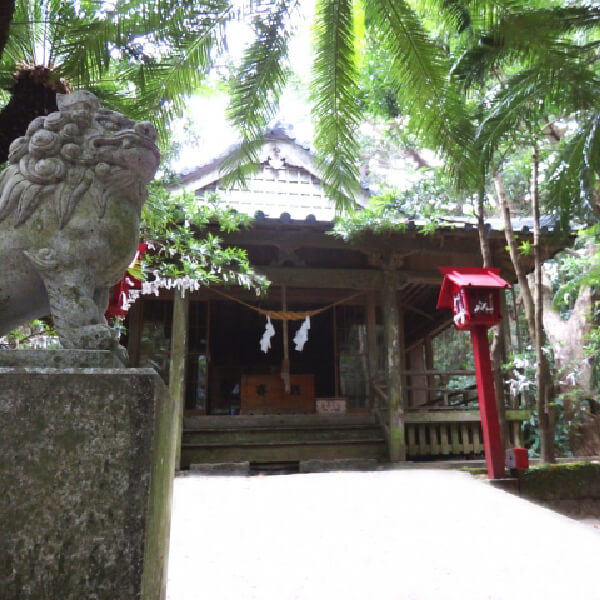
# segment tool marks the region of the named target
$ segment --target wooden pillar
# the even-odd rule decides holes
[[[281,368],[281,377],[284,383],[284,389],[286,394],[290,394],[291,389],[290,378],[289,338],[289,323],[287,319],[283,319],[282,323],[283,333],[283,360]],[[281,285],[281,294],[282,310],[285,314],[287,310],[287,294],[286,285]]]
[[[391,269],[384,269],[383,274],[382,300],[386,357],[386,373],[387,385],[389,437],[388,441],[390,460],[394,462],[406,460],[406,450],[404,424],[405,398],[404,372],[405,368],[404,336],[402,312],[398,306],[396,287],[397,289],[395,271]]]
[[[411,391],[406,393],[408,401],[406,406],[411,408],[426,405],[429,399],[428,391],[430,388],[427,375],[414,375],[410,374],[410,383]],[[424,344],[420,343],[413,347],[408,354],[409,371],[422,371],[426,370]]]
[[[433,348],[432,337],[428,335],[424,339],[425,361],[425,369],[429,371],[433,371],[435,367],[434,366],[434,353]],[[431,375],[427,375],[427,385],[428,391],[435,387],[435,377]],[[427,401],[432,401],[436,393],[429,391]]]
[[[134,368],[139,366],[140,354],[140,348],[141,336],[143,325],[143,301],[140,297],[131,307],[128,314],[128,341],[127,348],[129,356],[129,363],[130,367]]]
[[[172,399],[177,407],[177,430],[176,449],[175,468],[179,470],[181,459],[181,449],[186,388],[185,383],[189,325],[189,292],[181,293],[177,290],[174,295],[172,324],[169,378],[169,389]]]
[[[369,390],[369,405],[372,410],[378,405],[377,396],[374,385],[376,381],[377,375],[378,360],[377,341],[376,316],[376,297],[374,291],[369,291],[366,296],[366,307],[367,344],[368,366]]]
[[[334,377],[334,396],[339,399],[340,396],[340,381],[339,358],[337,327],[337,314],[336,305],[332,309],[332,329],[333,351]]]

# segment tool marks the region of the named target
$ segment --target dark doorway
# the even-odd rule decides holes
[[[208,414],[235,414],[240,404],[240,387],[242,375],[277,375],[280,371],[283,358],[283,326],[281,320],[272,320],[276,333],[271,339],[271,349],[266,353],[262,353],[259,343],[265,329],[266,319],[263,315],[231,301],[211,301],[210,318],[210,352],[208,398]],[[311,318],[311,324],[308,339],[302,351],[296,351],[293,341],[294,336],[303,321],[289,321],[290,373],[295,374],[314,375],[315,397],[331,397],[335,394],[334,339],[332,310],[328,310]],[[289,309],[296,311],[309,310],[314,306],[293,305]],[[268,307],[277,310],[278,306]]]

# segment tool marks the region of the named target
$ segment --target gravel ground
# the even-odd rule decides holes
[[[403,470],[397,471],[253,477],[194,476],[175,479],[167,600],[497,600],[600,600],[600,531],[494,488],[460,472]]]

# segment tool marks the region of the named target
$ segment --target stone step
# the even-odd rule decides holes
[[[378,423],[373,415],[366,413],[357,413],[355,414],[333,414],[325,415],[321,414],[301,415],[237,415],[233,416],[225,415],[185,415],[184,420],[184,429],[202,430],[209,429],[227,429],[245,427],[301,427],[349,426],[355,425],[364,426],[374,426]]]
[[[372,471],[380,469],[380,463],[375,459],[365,458],[351,459],[334,459],[330,460],[314,459],[299,461],[299,473],[323,473],[341,471]]]
[[[250,464],[247,460],[243,462],[211,463],[194,463],[190,464],[188,473],[210,475],[226,475],[245,476],[250,474]]]
[[[287,441],[253,442],[244,442],[232,444],[212,443],[182,446],[182,468],[188,468],[190,464],[237,462],[259,462],[263,463],[289,461],[298,461],[316,459],[326,460],[341,459],[368,459],[385,460],[387,451],[383,438],[375,439],[320,440],[305,442]]]
[[[376,427],[365,427],[355,425],[344,427],[322,427],[318,428],[294,427],[284,427],[275,429],[263,427],[216,429],[205,429],[183,430],[183,445],[194,445],[210,443],[234,443],[249,442],[254,443],[274,441],[306,442],[323,440],[327,441],[353,439],[364,439],[377,440],[381,438],[381,430]]]

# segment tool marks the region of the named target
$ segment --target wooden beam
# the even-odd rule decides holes
[[[332,310],[332,328],[333,350],[334,374],[334,394],[336,398],[340,396],[340,380],[339,357],[337,323],[337,308],[335,305]]]
[[[139,298],[130,308],[127,319],[128,329],[128,339],[127,348],[129,356],[129,365],[134,368],[139,366],[141,336],[143,324],[143,310],[144,302],[142,298]]]
[[[354,289],[359,290],[380,290],[383,286],[383,278],[382,271],[378,269],[296,268],[261,266],[256,266],[255,270],[264,275],[275,285],[287,285],[298,288]],[[441,285],[442,276],[437,271],[406,271],[400,270],[395,272],[396,289],[407,283],[419,283],[431,285]]]
[[[402,303],[402,307],[407,310],[424,317],[432,322],[435,318],[430,314],[416,307],[415,307],[408,303]]]
[[[445,422],[473,422],[480,421],[480,414],[478,409],[472,410],[420,410],[408,411],[405,415],[405,422],[409,424],[444,423]],[[528,419],[532,412],[528,410],[506,410],[506,416],[508,421],[520,422]]]
[[[473,229],[469,231],[456,229],[452,231],[438,231],[430,235],[422,235],[416,231],[410,232],[405,231],[382,236],[371,232],[367,232],[350,242],[346,241],[339,237],[325,234],[330,230],[329,226],[307,226],[301,223],[290,225],[254,223],[253,227],[228,234],[224,234],[214,227],[216,234],[229,244],[247,247],[254,246],[273,246],[286,249],[313,248],[352,250],[370,254],[376,251],[394,251],[402,254],[421,253],[447,255],[449,247],[466,256],[473,254],[456,247],[455,241],[459,240],[463,248],[466,242],[471,242],[474,247],[478,247],[477,229]],[[502,231],[490,232],[490,237],[504,239]],[[524,238],[530,238],[532,234],[527,234]]]
[[[409,340],[407,340],[407,345],[406,350],[408,351],[414,346],[420,343],[425,336],[435,337],[440,332],[453,324],[452,316],[448,316],[442,313],[434,322],[426,321],[428,322],[423,322],[422,326],[417,330],[412,332]]]
[[[427,371],[434,371],[434,354],[432,340],[432,336],[430,335],[424,337],[425,366]],[[427,384],[429,388],[433,387],[434,383],[434,378],[431,374],[427,374]],[[428,393],[428,401],[431,401],[433,398],[433,394]]]
[[[189,292],[184,292],[183,298],[181,293],[177,292],[174,296],[171,338],[171,351],[169,375],[169,389],[171,396],[177,407],[177,428],[176,451],[175,468],[180,469],[182,435],[186,385],[186,365],[188,342],[189,320]]]

